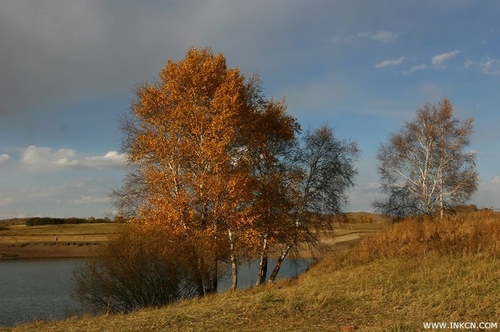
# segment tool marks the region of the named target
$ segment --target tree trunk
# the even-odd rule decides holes
[[[258,276],[256,284],[257,286],[265,283],[266,278],[267,274],[268,264],[268,248],[267,233],[263,238],[263,246],[262,251],[260,257],[259,265]]]
[[[230,259],[231,263],[232,279],[231,290],[236,290],[238,282],[238,277],[237,264],[235,252],[234,240],[233,235],[230,229],[229,228],[228,233],[230,244]]]
[[[218,285],[218,263],[219,263],[217,258],[215,258],[214,262],[214,266],[213,275],[211,279],[211,284],[210,293],[217,293]]]
[[[205,295],[205,288],[202,273],[200,269],[198,269],[198,273],[196,277],[197,283],[197,293],[199,297],[201,297]]]
[[[440,207],[440,218],[443,218],[444,216],[444,196],[443,179],[441,174],[440,185],[440,191],[439,195]]]
[[[218,280],[217,276],[218,274],[218,262],[217,258],[214,258],[214,265],[209,269],[201,257],[198,257],[198,275],[197,280],[198,278],[197,292],[199,296],[203,296],[208,294],[217,292],[217,288]]]
[[[284,260],[287,256],[288,252],[292,249],[293,245],[294,244],[288,244],[286,248],[281,253],[272,272],[268,282],[270,283],[274,282],[281,267],[281,265]]]

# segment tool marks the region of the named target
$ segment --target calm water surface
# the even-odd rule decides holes
[[[22,260],[0,261],[0,326],[12,326],[16,323],[20,323],[40,318],[49,319],[61,319],[73,314],[82,313],[83,309],[80,303],[71,297],[74,287],[73,270],[83,263],[83,259],[58,259],[56,260]]]
[[[18,323],[24,323],[36,319],[55,320],[62,319],[69,316],[81,314],[85,311],[80,303],[71,296],[74,290],[73,270],[77,269],[84,263],[83,259],[49,259],[45,260],[24,260],[0,261],[0,326],[12,326]],[[312,260],[285,260],[277,277],[294,277],[303,272],[311,264]],[[255,284],[258,267],[258,262],[240,264],[239,273],[239,288],[247,288]],[[231,282],[230,275],[221,279],[219,285],[219,292],[229,289]],[[269,261],[270,271],[274,266],[274,260]]]

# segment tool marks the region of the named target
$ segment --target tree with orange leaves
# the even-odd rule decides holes
[[[116,202],[121,211],[128,211],[134,223],[155,229],[167,230],[169,234],[180,237],[183,244],[190,243],[198,258],[199,295],[217,291],[218,263],[222,260],[229,260],[232,273],[232,290],[238,286],[238,259],[260,257],[258,283],[264,282],[266,278],[268,252],[270,245],[282,245],[283,249],[270,279],[274,280],[281,264],[290,250],[303,241],[315,242],[318,238],[313,233],[318,222],[307,218],[308,212],[340,212],[339,208],[346,200],[345,192],[351,186],[355,172],[353,165],[357,152],[356,147],[336,140],[330,128],[326,126],[303,137],[304,144],[299,144],[297,137],[301,129],[294,117],[286,113],[285,101],[267,100],[262,93],[260,80],[256,75],[247,79],[237,68],[228,68],[224,56],[207,49],[190,48],[183,60],[175,61],[169,60],[160,73],[159,82],[140,84],[136,90],[136,100],[121,125],[124,135],[123,150],[127,152],[132,169],[123,187],[115,191]]]
[[[260,81],[255,76],[247,81],[238,68],[228,68],[223,54],[215,54],[209,49],[199,49],[191,48],[184,59],[177,62],[169,60],[160,73],[160,80],[155,83],[142,83],[135,91],[137,99],[130,113],[123,123],[122,130],[125,134],[124,149],[129,155],[129,163],[134,166],[134,175],[129,178],[139,182],[140,202],[133,222],[155,227],[166,227],[173,233],[190,238],[200,245],[200,267],[206,270],[204,284],[205,292],[217,291],[217,263],[228,253],[233,269],[233,289],[237,284],[236,251],[238,239],[247,244],[253,241],[242,241],[251,237],[252,224],[257,217],[257,212],[252,204],[254,200],[252,188],[255,184],[252,155],[265,144],[266,134],[261,131],[266,119],[276,110],[282,114],[268,129],[277,133],[284,132],[292,140],[297,126],[293,118],[283,115],[283,103],[265,100],[260,89]]]

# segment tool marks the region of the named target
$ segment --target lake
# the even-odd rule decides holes
[[[85,311],[80,302],[71,297],[74,289],[73,271],[84,263],[84,259],[44,259],[42,260],[22,260],[0,261],[0,326],[13,326],[17,323],[24,323],[36,319],[55,320],[62,319],[69,316],[81,314]],[[258,267],[258,262],[244,263],[239,267],[239,288],[248,288],[255,284]],[[305,271],[313,260],[290,260],[286,259],[283,263],[278,277],[294,277]],[[219,281],[219,290],[223,291],[229,289],[231,282],[230,276],[226,276]],[[270,269],[274,266],[275,260],[269,260]]]

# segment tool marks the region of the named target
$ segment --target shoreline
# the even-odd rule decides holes
[[[29,259],[41,259],[64,258],[86,258],[99,256],[97,255],[98,249],[102,242],[33,242],[29,243],[16,243],[0,244],[0,261],[8,260]]]
[[[98,257],[99,247],[107,242],[91,241],[80,242],[76,241],[61,241],[53,242],[35,242],[13,243],[0,243],[0,261],[10,260],[31,259],[75,258],[83,258]],[[324,255],[338,250],[342,250],[352,246],[360,240],[361,234],[356,232],[339,236],[326,240],[324,243],[328,248]],[[310,258],[314,259],[318,257],[305,248],[299,249],[301,258]]]

